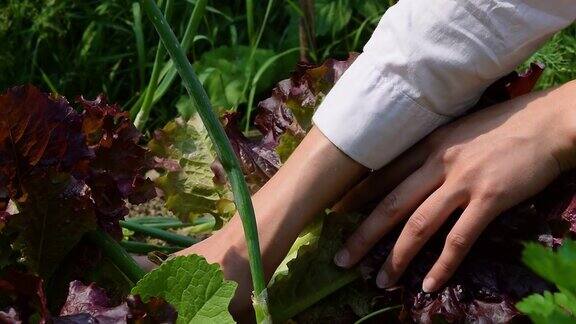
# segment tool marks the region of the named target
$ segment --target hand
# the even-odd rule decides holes
[[[465,210],[447,236],[440,256],[423,281],[423,291],[428,292],[435,291],[449,279],[486,226],[499,214],[542,190],[562,172],[574,167],[576,122],[576,81],[554,90],[527,95],[470,115],[437,130],[387,167],[373,174],[349,193],[335,208],[346,210],[365,203],[379,193],[389,192],[356,231],[347,241],[344,248],[335,256],[335,263],[347,268],[358,262],[377,241],[399,223],[406,220],[400,235],[377,276],[377,285],[383,288],[395,283],[421,248],[457,208]],[[399,175],[406,178],[390,191],[390,181],[398,182]]]
[[[259,230],[259,237],[265,275],[269,278],[283,259],[301,230],[320,212],[340,198],[368,170],[348,157],[335,146],[317,129],[313,128],[284,165],[252,198]],[[207,239],[177,253],[177,255],[199,254],[203,256],[211,263],[218,263],[222,266],[225,277],[240,283],[230,309],[237,319],[242,318],[250,310],[251,280],[248,262],[248,255],[242,226],[238,215],[235,215],[226,226]]]

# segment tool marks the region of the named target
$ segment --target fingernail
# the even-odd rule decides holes
[[[388,274],[384,271],[380,271],[376,279],[376,283],[379,288],[387,288],[389,284],[389,278]]]
[[[349,253],[346,249],[342,249],[344,250],[341,250],[335,255],[334,260],[335,264],[341,267],[347,267],[349,264],[350,257]]]
[[[433,292],[436,288],[436,280],[432,278],[428,277],[423,280],[422,289],[425,293],[429,293]]]

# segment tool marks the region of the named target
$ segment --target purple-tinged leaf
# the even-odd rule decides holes
[[[93,284],[87,286],[79,281],[74,281],[70,283],[68,296],[66,301],[60,312],[60,316],[68,316],[82,314],[89,314],[95,319],[97,323],[103,324],[108,323],[125,323],[129,312],[128,305],[124,302],[116,306],[112,306],[110,301],[105,292]]]
[[[9,298],[12,302],[12,306],[8,310],[4,312],[4,316],[11,316],[14,318],[18,318],[24,322],[28,322],[27,319],[35,313],[39,313],[39,321],[41,324],[49,322],[50,314],[47,305],[46,295],[43,286],[43,280],[39,277],[35,275],[21,272],[11,267],[5,271],[0,278],[0,294],[4,297]]]
[[[230,113],[221,117],[224,128],[234,151],[240,161],[241,167],[252,190],[260,187],[269,179],[273,176],[280,166],[280,159],[274,150],[276,143],[271,136],[266,136],[257,141],[249,139],[239,130],[238,121],[239,116],[235,113]]]

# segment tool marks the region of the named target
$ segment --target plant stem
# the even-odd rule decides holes
[[[381,309],[371,313],[356,321],[354,324],[358,324],[363,323],[377,316],[387,312],[390,311],[401,308],[403,306],[401,305],[395,305],[397,306],[392,306]]]
[[[254,5],[253,0],[246,0],[246,12],[247,22],[248,38],[251,45],[255,44],[254,25]]]
[[[86,234],[86,237],[93,243],[102,249],[103,252],[135,285],[146,273],[125,250],[122,246],[106,233],[100,230],[96,230]]]
[[[315,41],[315,32],[314,28],[315,24],[314,14],[315,16],[314,0],[300,0],[299,2],[302,15],[300,18],[299,28],[300,52],[300,60],[304,62],[308,62],[309,57],[311,53],[314,54],[316,50]]]
[[[265,294],[266,285],[260,252],[257,227],[253,208],[249,191],[238,161],[222,126],[214,113],[208,96],[198,79],[191,65],[179,44],[176,37],[153,0],[142,0],[143,7],[154,25],[169,53],[178,71],[191,98],[195,103],[198,109],[198,113],[202,120],[214,145],[218,156],[229,177],[237,209],[241,218],[247,243],[250,267],[255,295],[260,302],[255,302],[254,306],[257,322],[262,323],[270,319],[267,309],[267,303],[266,298],[262,298]]]
[[[254,58],[257,50],[271,11],[272,6],[274,0],[269,0],[266,9],[265,14],[256,39],[255,42],[251,43],[251,48],[249,56],[246,64],[245,77],[245,82],[243,87],[242,92],[241,98],[245,98],[249,87],[252,83],[252,78],[254,67]],[[249,121],[250,115],[251,105],[247,105],[247,118],[246,125],[249,125]],[[236,109],[238,103],[235,103],[234,111]]]
[[[145,90],[145,67],[146,63],[145,52],[145,47],[142,24],[142,20],[140,4],[137,2],[132,3],[132,10],[134,22],[133,23],[133,29],[135,37],[136,42],[138,65],[139,69],[140,85],[140,90]]]
[[[120,221],[120,225],[124,228],[137,232],[148,235],[148,236],[160,239],[172,244],[178,245],[183,247],[187,247],[197,243],[197,240],[190,237],[177,234],[170,232],[157,228],[150,226],[142,225],[134,222],[126,221]]]
[[[124,248],[130,253],[142,254],[146,254],[150,252],[158,251],[169,254],[181,250],[181,247],[163,246],[155,245],[146,243],[133,241],[129,241],[125,240],[120,242],[120,245]]]
[[[149,83],[146,89],[145,94],[144,100],[140,109],[135,117],[134,124],[138,130],[142,131],[144,128],[149,117],[153,102],[154,95],[157,87],[161,69],[160,66],[161,63],[165,54],[165,49],[162,45],[160,40],[157,46],[156,54],[153,67],[152,72]],[[173,0],[167,0],[165,8],[165,18],[168,20],[171,15],[173,4]]]

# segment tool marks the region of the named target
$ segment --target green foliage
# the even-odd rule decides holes
[[[226,186],[215,184],[213,180],[214,176],[211,166],[215,160],[215,154],[206,130],[197,115],[186,122],[180,118],[168,123],[163,129],[156,132],[155,137],[149,144],[150,150],[157,156],[177,161],[180,168],[173,170],[168,170],[155,180],[157,186],[163,190],[166,207],[184,221],[191,222],[197,217],[203,214],[211,214],[217,221],[217,225],[222,225],[222,219],[230,217],[234,211],[232,193]]]
[[[528,63],[536,61],[544,63],[546,68],[536,87],[538,89],[546,89],[551,87],[560,85],[576,78],[576,24],[575,24],[556,34],[521,67],[528,68]]]
[[[234,282],[225,280],[222,272],[217,264],[208,264],[204,258],[196,255],[191,255],[184,257],[177,257],[164,262],[160,267],[146,275],[132,290],[132,294],[139,294],[144,301],[148,301],[152,297],[161,297],[176,308],[178,315],[177,323],[235,323],[228,311],[228,306],[234,294],[237,284]]]
[[[248,82],[246,73],[247,69],[254,69],[261,65],[275,54],[273,50],[257,49],[255,51],[251,66],[249,66],[249,60],[251,47],[239,45],[232,47],[225,46],[214,49],[203,54],[201,58],[194,65],[199,77],[211,100],[212,105],[220,111],[235,107],[242,103],[245,103],[247,99],[243,91],[244,85]],[[260,89],[261,92],[263,86],[267,88],[281,76],[275,73],[274,69],[269,69],[262,78]],[[279,64],[277,71],[284,65]]]
[[[319,36],[323,36],[330,35],[334,36],[348,25],[352,15],[351,0],[315,0],[316,22],[316,31]]]
[[[547,248],[536,243],[528,243],[523,253],[523,261],[534,271],[539,275],[556,285],[558,292],[551,292],[547,291],[542,294],[534,294],[524,299],[517,304],[517,308],[522,312],[526,314],[536,323],[574,323],[576,320],[576,282],[572,276],[576,271],[576,242],[571,240],[565,240],[562,246],[555,252]]]

